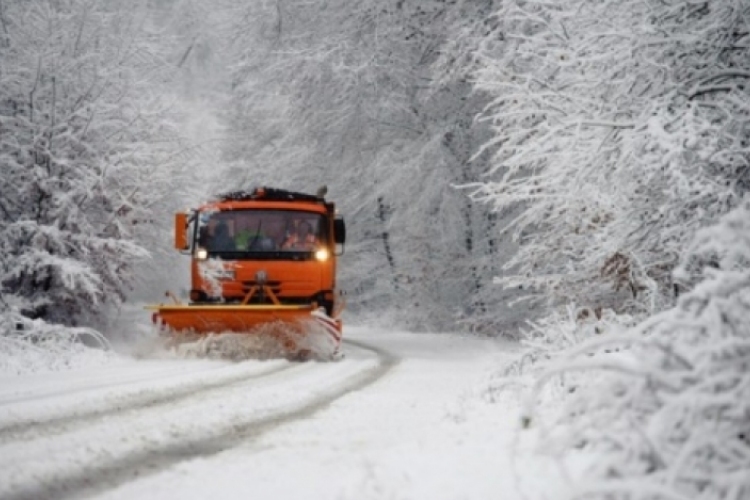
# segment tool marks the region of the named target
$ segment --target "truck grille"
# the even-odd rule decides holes
[[[281,291],[281,281],[265,281],[265,286],[269,287],[274,294],[278,295]],[[242,281],[243,288],[243,292],[246,293],[254,286],[259,286],[258,282],[254,280],[248,281]]]

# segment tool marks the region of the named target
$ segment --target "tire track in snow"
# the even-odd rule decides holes
[[[119,379],[116,377],[111,381],[107,381],[108,377],[91,384],[71,389],[57,385],[46,386],[41,390],[37,389],[32,391],[18,395],[14,394],[6,394],[0,395],[0,408],[10,406],[48,399],[58,398],[62,396],[68,396],[95,391],[99,389],[111,389],[117,387],[129,386],[137,384],[141,382],[150,382],[154,380],[172,378],[179,375],[179,371],[173,368],[159,372],[155,372]],[[227,366],[214,366],[212,367],[204,368],[192,373],[201,374],[207,374],[216,371],[227,371]],[[184,370],[184,365],[180,370]]]
[[[89,425],[95,421],[123,412],[171,404],[190,398],[196,398],[209,391],[232,386],[294,368],[295,364],[275,364],[264,369],[243,372],[236,374],[224,375],[206,382],[197,381],[173,387],[168,386],[159,388],[143,389],[136,392],[109,396],[103,399],[89,408],[64,410],[51,415],[3,424],[0,424],[0,445],[13,441],[21,440],[42,435],[48,436],[68,431],[74,428]],[[59,396],[44,395],[36,397],[24,397],[17,399],[24,402],[54,399]],[[110,387],[127,386],[127,382],[111,384]],[[1,406],[11,406],[14,401],[4,401]],[[85,389],[77,389],[74,393],[85,392]],[[98,386],[90,389],[92,391],[103,388]]]
[[[209,457],[253,440],[286,424],[310,417],[345,395],[372,385],[383,377],[398,364],[398,358],[390,353],[362,342],[345,340],[348,345],[374,354],[376,363],[365,363],[365,368],[347,370],[346,377],[341,377],[343,370],[330,369],[339,363],[313,364],[304,363],[310,370],[303,370],[302,377],[311,376],[327,370],[333,379],[331,385],[309,398],[297,401],[297,404],[284,404],[256,418],[251,407],[242,419],[223,420],[224,427],[217,432],[206,431],[173,439],[152,449],[139,448],[127,454],[103,457],[99,456],[87,461],[76,463],[74,470],[37,474],[3,492],[0,485],[0,495],[5,500],[20,500],[50,498],[78,498],[99,493],[136,479],[158,472],[183,461]],[[291,386],[301,378],[297,376],[285,384]],[[274,377],[263,377],[255,382],[264,381]],[[231,392],[217,389],[215,392],[231,394]],[[252,381],[247,381],[247,389],[252,388]]]

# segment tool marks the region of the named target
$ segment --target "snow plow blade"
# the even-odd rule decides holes
[[[249,352],[255,347],[263,357],[280,355],[291,358],[304,358],[333,359],[338,355],[341,338],[341,321],[327,316],[322,309],[307,305],[215,305],[161,304],[145,307],[154,312],[153,319],[162,332],[166,332],[178,345],[183,342],[196,342],[201,351],[215,349],[213,345],[231,339],[229,343],[236,345],[240,342]]]

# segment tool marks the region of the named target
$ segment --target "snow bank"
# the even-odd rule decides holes
[[[688,251],[682,271],[694,278],[697,271],[703,280],[680,298],[676,306],[628,329],[611,328],[613,318],[598,318],[592,324],[573,314],[558,316],[538,327],[540,341],[531,344],[512,370],[499,374],[489,391],[493,395],[514,385],[526,388],[529,398],[521,425],[542,430],[547,436],[545,450],[568,458],[585,452],[596,456],[568,498],[647,499],[678,498],[738,500],[750,497],[750,364],[750,199],[714,227],[700,231]]]
[[[0,377],[12,377],[31,373],[54,372],[92,366],[100,366],[111,363],[118,356],[109,349],[109,343],[98,331],[87,328],[74,328],[46,323],[40,320],[30,320],[19,315],[8,313],[0,316]]]

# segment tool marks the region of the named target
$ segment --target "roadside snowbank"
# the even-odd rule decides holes
[[[538,337],[547,343],[535,343],[525,356],[530,363],[516,363],[516,379],[498,376],[497,386],[523,385],[530,397],[523,419],[527,427],[536,427],[550,436],[547,447],[563,457],[579,454],[581,450],[599,457],[586,471],[586,480],[578,483],[568,498],[585,500],[617,498],[743,500],[750,497],[750,373],[748,369],[750,345],[750,199],[724,217],[719,224],[699,231],[692,245],[686,251],[679,272],[685,282],[698,282],[691,290],[680,296],[676,305],[627,329],[628,317],[619,325],[604,318],[593,321],[595,335],[591,335],[591,326],[574,315],[552,317]]]
[[[120,357],[110,350],[109,342],[98,331],[87,328],[73,328],[46,323],[40,320],[30,320],[19,315],[8,313],[0,316],[0,378],[20,376],[33,373],[56,372],[87,367],[105,366],[115,361]]]

